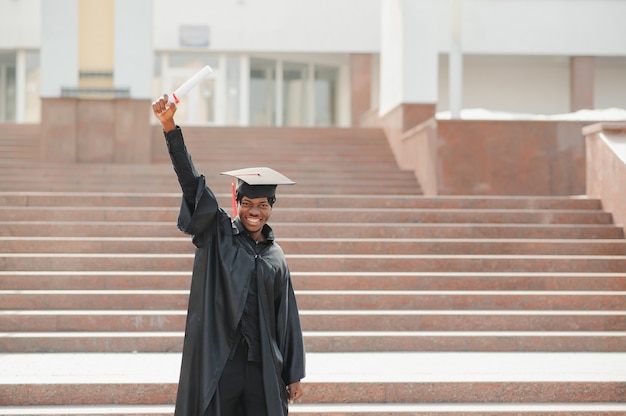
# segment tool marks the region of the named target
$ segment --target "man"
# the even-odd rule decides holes
[[[298,310],[284,253],[274,239],[273,231],[267,224],[274,202],[277,185],[294,183],[287,178],[268,168],[257,168],[223,173],[237,178],[236,206],[240,214],[233,219],[219,206],[215,196],[205,183],[205,178],[197,173],[183,140],[182,130],[173,121],[177,106],[169,103],[166,95],[152,103],[152,111],[162,124],[167,146],[183,195],[178,221],[178,229],[193,236],[192,240],[196,247],[175,415],[214,415],[279,416],[288,414],[288,403],[299,399],[303,394],[300,381],[305,375],[305,354]]]

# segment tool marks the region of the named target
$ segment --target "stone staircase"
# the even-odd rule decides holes
[[[40,124],[34,124],[0,123],[0,127],[2,131],[0,134],[0,161],[6,161],[33,162],[40,160],[40,145],[39,141],[40,133]]]
[[[233,131],[227,140],[206,136],[207,129],[185,129],[186,139],[198,167],[225,207],[230,207],[230,182],[219,171],[252,165],[269,165],[295,180],[298,185],[279,188],[278,201],[270,221],[287,256],[297,294],[308,354],[304,399],[290,411],[301,416],[448,415],[626,415],[626,241],[621,227],[616,226],[597,200],[584,197],[424,197],[411,173],[399,171],[379,129],[266,129],[250,138],[246,130]],[[151,165],[76,164],[65,165],[5,159],[0,165],[0,415],[172,415],[176,389],[193,252],[189,238],[176,231],[175,223],[180,199],[178,185],[163,149],[154,151]],[[263,148],[277,150],[265,159],[257,158]]]

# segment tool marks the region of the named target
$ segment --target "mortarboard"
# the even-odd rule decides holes
[[[268,167],[250,167],[231,171],[221,172],[221,174],[230,176],[237,180],[236,186],[234,179],[232,184],[233,204],[233,212],[236,216],[236,193],[239,193],[250,198],[258,198],[265,197],[270,198],[275,196],[275,191],[278,185],[288,185],[296,183],[282,174]]]

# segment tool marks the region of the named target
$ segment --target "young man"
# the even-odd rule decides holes
[[[177,106],[169,103],[165,95],[151,104],[153,112],[162,125],[168,150],[183,193],[178,225],[180,230],[193,236],[192,240],[196,247],[175,415],[214,415],[279,416],[288,414],[287,404],[300,398],[303,394],[300,381],[305,375],[305,354],[298,310],[284,253],[274,239],[273,230],[266,224],[272,212],[277,185],[294,183],[270,168],[252,168],[223,173],[236,177],[238,182],[236,200],[239,215],[233,219],[219,206],[215,196],[205,183],[205,178],[197,173],[183,140],[182,130],[173,121]]]

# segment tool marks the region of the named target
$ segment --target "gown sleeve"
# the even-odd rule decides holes
[[[278,316],[283,318],[278,325],[278,334],[283,339],[278,340],[283,356],[283,367],[282,376],[283,382],[287,385],[299,381],[305,377],[305,350],[298,308],[295,295],[291,281],[290,274],[287,268],[286,283],[284,287],[284,291],[281,296],[282,300],[278,307]]]
[[[190,235],[194,236],[193,241],[196,246],[200,246],[205,239],[203,235],[210,227],[219,209],[217,200],[212,191],[207,187],[204,176],[197,173],[190,154],[187,149],[183,139],[182,129],[178,128],[165,134],[166,141],[169,155],[183,194],[177,225],[180,230]]]

